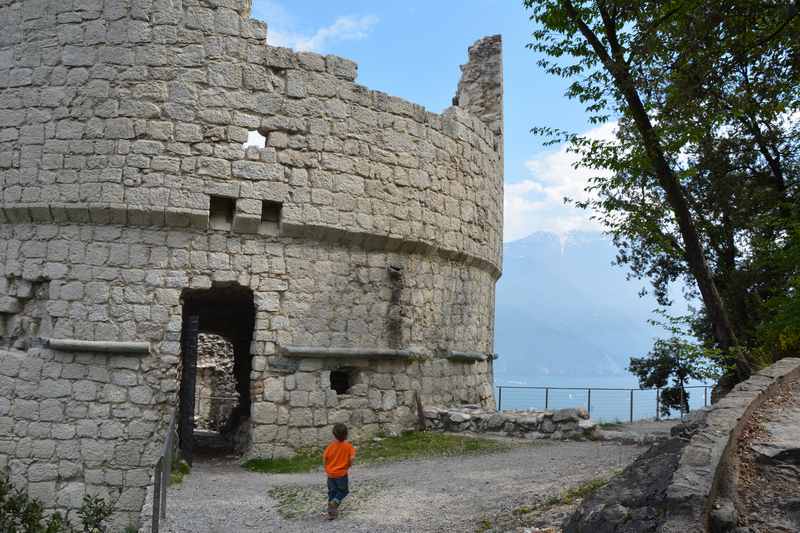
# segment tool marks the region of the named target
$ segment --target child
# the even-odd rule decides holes
[[[356,451],[352,444],[347,442],[348,430],[344,424],[338,423],[333,426],[333,434],[335,438],[326,448],[323,454],[324,465],[327,476],[328,498],[328,520],[337,518],[339,505],[348,493],[348,471],[352,464]]]

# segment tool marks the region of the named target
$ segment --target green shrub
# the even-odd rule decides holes
[[[86,533],[102,533],[107,530],[103,523],[113,512],[113,505],[99,497],[85,496],[81,507],[78,513],[82,523],[82,529],[77,529],[59,513],[46,515],[43,507],[38,500],[29,498],[27,494],[22,491],[13,488],[8,480],[0,477],[0,532],[25,533],[75,533],[79,531]]]

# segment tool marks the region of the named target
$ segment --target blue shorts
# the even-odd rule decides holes
[[[348,485],[348,476],[345,476],[337,478],[327,478],[328,500],[338,504],[349,494]]]

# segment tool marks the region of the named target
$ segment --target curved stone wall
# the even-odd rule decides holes
[[[264,46],[265,26],[247,18],[241,2],[181,2],[129,3],[123,0],[80,2],[47,2],[18,0],[1,9],[7,35],[0,61],[2,152],[2,207],[8,221],[119,223],[207,228],[210,194],[235,198],[241,230],[257,232],[262,200],[282,201],[285,230],[320,234],[319,228],[338,230],[352,239],[388,238],[464,254],[500,267],[502,184],[495,134],[477,118],[456,106],[437,116],[419,106],[355,84],[356,65],[345,59]],[[244,149],[249,130],[266,134],[266,147]]]
[[[253,292],[255,321],[248,362],[251,415],[243,426],[248,454],[274,456],[327,440],[334,422],[349,422],[356,437],[413,427],[420,406],[468,403],[491,407],[494,285],[501,270],[502,200],[502,87],[499,37],[484,39],[473,45],[453,107],[438,115],[403,100],[355,84],[356,65],[346,59],[265,46],[265,24],[249,19],[248,0],[7,0],[0,7],[0,391],[0,467],[42,499],[48,508],[75,509],[86,492],[108,495],[117,505],[116,526],[134,524],[178,388],[184,299],[187,290],[236,287]],[[345,393],[331,391],[331,372],[346,372],[352,382]],[[243,146],[252,130],[266,136],[264,147]],[[65,351],[64,347],[102,349],[106,353]],[[122,353],[123,346],[145,347],[140,353]]]

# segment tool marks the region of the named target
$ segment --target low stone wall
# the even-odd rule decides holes
[[[705,418],[705,427],[694,435],[682,453],[678,466],[666,493],[666,499],[671,511],[666,521],[658,530],[663,533],[674,533],[692,531],[716,531],[717,527],[712,527],[714,504],[726,485],[730,483],[730,465],[741,431],[752,412],[771,396],[780,384],[800,377],[800,358],[786,358],[755,374],[749,379],[739,384],[711,408]]]
[[[593,438],[596,426],[590,419],[588,412],[582,408],[551,411],[540,411],[528,410],[499,412],[485,409],[472,405],[455,408],[434,407],[423,409],[427,427],[438,431],[487,433],[532,439],[573,439],[580,440]]]
[[[165,396],[174,394],[174,388],[162,390],[144,378],[149,360],[140,356],[103,354],[86,352],[69,353],[31,347],[27,352],[0,349],[0,477],[7,476],[14,487],[39,500],[46,510],[66,512],[71,520],[78,522],[77,512],[85,495],[101,496],[114,505],[115,512],[110,521],[111,531],[121,531],[136,524],[162,443],[159,428],[162,418],[159,406]]]

